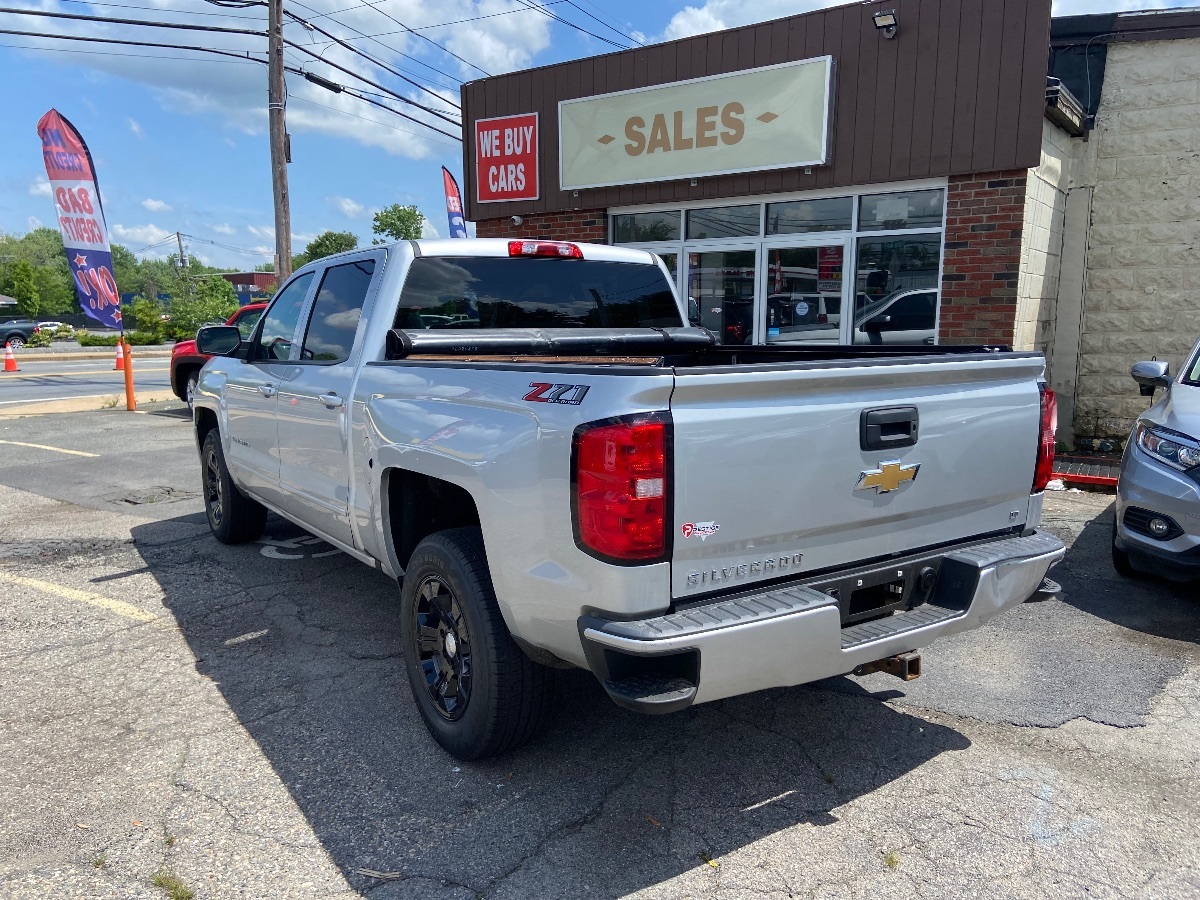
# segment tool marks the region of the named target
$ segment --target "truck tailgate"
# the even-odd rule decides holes
[[[1038,380],[1045,367],[1040,354],[980,354],[967,357],[889,358],[818,363],[677,369],[671,403],[674,437],[672,593],[677,599],[785,576],[808,573],[1012,528],[1027,521],[1037,450],[1040,416]],[[875,412],[869,421],[881,426],[864,435],[864,414]],[[914,418],[915,444],[902,434]]]

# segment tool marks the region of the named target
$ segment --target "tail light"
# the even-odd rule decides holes
[[[581,427],[575,431],[573,451],[574,479],[573,507],[577,541],[582,549],[594,556],[612,562],[651,562],[666,557],[668,526],[668,493],[667,446],[669,424],[665,419],[640,416],[626,420],[611,420]]]
[[[509,257],[543,257],[584,259],[581,249],[578,245],[571,243],[547,241],[525,240],[508,241]]]
[[[1040,422],[1034,481],[1032,487],[1032,493],[1042,492],[1053,476],[1053,468],[1055,453],[1057,421],[1057,402],[1055,392],[1044,385],[1040,385]]]

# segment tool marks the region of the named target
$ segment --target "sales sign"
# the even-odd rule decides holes
[[[111,251],[91,156],[82,137],[72,124],[52,108],[38,121],[37,132],[41,140],[44,161],[53,196],[65,250],[81,307],[88,316],[111,328],[122,330],[119,293],[112,271]]]
[[[518,115],[476,120],[475,125],[476,173],[477,198],[480,203],[539,199],[538,168],[538,117],[536,113]]]

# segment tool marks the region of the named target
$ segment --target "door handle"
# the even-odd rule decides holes
[[[264,383],[257,386],[258,391],[266,398],[270,398],[275,396],[277,392],[276,387],[272,384],[268,383]]]
[[[327,393],[319,395],[318,398],[327,408],[332,409],[342,408],[344,400],[334,392]]]

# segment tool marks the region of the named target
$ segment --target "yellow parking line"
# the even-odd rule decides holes
[[[0,444],[19,446],[30,448],[46,450],[72,455],[91,458],[97,458],[101,455],[95,453],[73,450],[47,445],[17,441],[0,440]]]
[[[97,594],[31,578],[0,572],[0,581],[31,588],[66,599],[84,603],[101,608],[120,616],[139,622],[151,622],[157,620],[156,616],[133,605]]]

